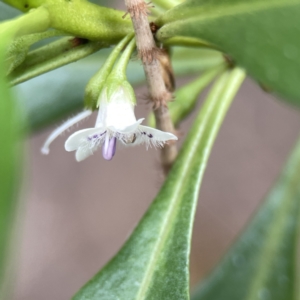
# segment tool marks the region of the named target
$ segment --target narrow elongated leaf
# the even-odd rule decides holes
[[[19,158],[17,146],[17,138],[20,131],[18,127],[18,121],[16,117],[15,106],[15,102],[14,102],[5,79],[4,64],[5,46],[5,39],[0,42],[0,138],[1,142],[0,153],[0,299],[8,299],[3,297],[3,286],[4,276],[7,270],[8,250],[14,214],[16,206],[18,175],[20,168],[18,165]]]
[[[244,300],[296,300],[300,299],[299,286],[299,254],[300,196],[300,140],[274,188],[270,192],[264,203],[245,232],[241,236],[223,260],[197,290],[192,298],[194,300]]]
[[[164,41],[175,36],[180,36],[198,38],[205,40],[229,55],[253,77],[268,89],[273,90],[294,103],[300,106],[300,91],[299,87],[300,69],[300,41],[299,37],[300,29],[300,0],[228,0],[224,1],[216,0],[187,0],[186,2],[169,11],[158,21],[161,25],[165,24],[158,32],[157,36],[160,40]]]
[[[160,192],[148,210],[131,236],[116,256],[89,282],[84,286],[74,298],[76,300],[88,299],[93,300],[103,299],[107,300],[112,299],[126,300],[141,299],[189,299],[189,258],[192,227],[200,184],[212,146],[225,114],[234,96],[244,77],[244,71],[237,69],[231,72],[227,72],[221,76],[214,86],[193,127],[182,149],[176,162]]]

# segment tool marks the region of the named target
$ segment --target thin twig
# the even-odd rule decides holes
[[[153,103],[153,105],[157,128],[164,131],[174,133],[174,127],[166,103],[172,99],[172,94],[166,86],[163,74],[163,67],[160,63],[159,56],[164,54],[156,46],[149,24],[148,18],[147,16],[150,3],[146,3],[142,0],[125,0],[126,7],[131,17],[136,37],[136,42],[139,56],[142,61],[147,82],[150,98]],[[177,155],[176,143],[168,143],[162,150],[162,156],[161,154],[163,169],[167,173]]]

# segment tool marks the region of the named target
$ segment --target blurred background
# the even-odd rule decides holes
[[[53,300],[68,299],[99,270],[103,267],[118,250],[132,231],[157,193],[163,181],[163,177],[159,162],[159,151],[152,149],[146,150],[144,146],[130,148],[118,149],[113,161],[107,162],[102,157],[100,151],[85,161],[77,164],[73,153],[64,152],[64,141],[71,132],[67,133],[55,141],[48,156],[41,155],[40,149],[45,139],[60,122],[57,123],[30,136],[26,142],[26,158],[20,214],[19,213],[20,240],[18,250],[17,277],[14,289],[14,300]],[[261,90],[257,84],[247,78],[234,101],[214,146],[201,188],[194,230],[190,267],[192,286],[205,276],[222,256],[246,224],[276,178],[298,135],[300,124],[299,114],[296,110]],[[145,87],[138,87],[136,91],[138,100],[137,117],[145,117],[150,111],[150,107],[143,99],[146,92]],[[183,141],[205,96],[201,95],[197,109],[180,127],[180,145]],[[86,121],[80,124],[80,128],[93,126],[95,118],[94,114]],[[177,81],[178,86],[188,82],[185,78]],[[29,90],[34,80],[25,85]],[[124,8],[116,2],[115,7]]]

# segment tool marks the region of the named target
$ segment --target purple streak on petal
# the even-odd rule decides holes
[[[106,132],[105,130],[104,132],[103,132],[99,134],[95,134],[87,137],[87,140],[90,141],[98,139],[102,137]]]
[[[107,160],[111,160],[113,157],[116,151],[116,137],[114,137],[110,139],[108,138],[106,138],[104,144],[102,148],[102,154],[104,159]]]

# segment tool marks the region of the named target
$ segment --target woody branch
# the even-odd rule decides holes
[[[125,0],[127,10],[130,15],[134,28],[138,53],[143,65],[149,92],[149,95],[153,105],[157,128],[167,132],[174,132],[174,127],[166,103],[172,99],[172,94],[168,89],[165,82],[163,73],[164,71],[163,67],[160,62],[160,55],[165,55],[156,46],[149,24],[147,15],[148,11],[148,4],[141,0]],[[175,159],[177,154],[177,149],[175,143],[168,143],[162,150],[161,156],[162,160],[162,164],[165,172],[167,172]]]

